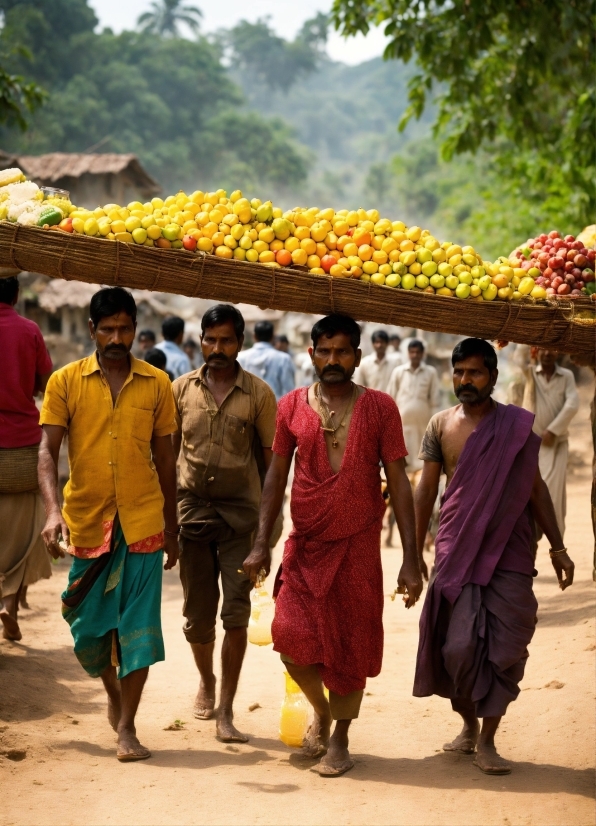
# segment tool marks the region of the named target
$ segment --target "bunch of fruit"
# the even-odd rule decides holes
[[[525,244],[516,249],[511,256],[525,272],[525,277],[519,285],[518,290],[524,294],[530,291],[529,279],[532,279],[532,288],[539,287],[543,289],[546,297],[563,296],[576,298],[584,294],[593,295],[596,291],[595,271],[596,250],[587,248],[582,240],[578,240],[572,234],[562,238],[556,230],[530,239]]]

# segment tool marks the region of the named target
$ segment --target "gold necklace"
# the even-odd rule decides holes
[[[335,448],[339,447],[339,443],[336,434],[339,429],[344,426],[348,415],[353,408],[358,392],[356,385],[352,384],[352,393],[345,410],[341,421],[334,427],[332,419],[336,411],[330,410],[320,393],[320,382],[316,382],[314,389],[314,394],[318,404],[321,421],[321,426],[324,431],[332,433],[332,447]]]

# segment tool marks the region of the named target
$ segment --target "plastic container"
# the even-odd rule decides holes
[[[274,616],[274,603],[270,596],[262,585],[257,584],[251,595],[251,613],[248,628],[248,641],[256,645],[263,646],[272,644],[271,626]]]
[[[307,730],[310,707],[308,701],[298,685],[287,672],[284,672],[286,684],[286,693],[281,707],[279,732],[281,741],[289,746],[298,748],[302,746]]]

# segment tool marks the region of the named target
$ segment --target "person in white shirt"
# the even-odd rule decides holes
[[[372,354],[362,358],[359,366],[356,370],[354,377],[354,383],[373,389],[388,392],[388,385],[393,371],[402,361],[401,355],[396,352],[388,354],[389,336],[385,330],[376,330],[371,337],[374,350]]]
[[[396,366],[391,375],[387,391],[397,403],[402,420],[404,436],[408,455],[406,459],[408,475],[413,483],[416,474],[422,470],[423,462],[418,458],[421,442],[431,417],[439,410],[440,392],[439,378],[435,368],[423,362],[425,348],[421,341],[414,339],[408,345],[409,363]]]
[[[171,316],[162,321],[162,333],[164,341],[157,344],[156,348],[163,351],[166,356],[166,368],[167,372],[171,373],[174,379],[192,371],[192,366],[189,358],[181,346],[184,335],[185,322],[181,317]]]
[[[538,352],[538,365],[530,365],[526,372],[527,379],[523,398],[522,407],[535,413],[533,430],[542,440],[539,456],[539,464],[540,472],[548,488],[554,507],[560,533],[564,537],[566,508],[566,479],[568,455],[568,427],[579,408],[579,398],[573,373],[557,364],[558,352],[541,348]]]

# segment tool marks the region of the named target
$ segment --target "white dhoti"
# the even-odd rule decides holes
[[[561,440],[557,439],[552,447],[548,447],[543,443],[540,449],[539,458],[539,466],[541,475],[547,486],[552,500],[560,532],[564,537],[566,509],[566,477],[568,457],[568,442],[566,438]]]
[[[15,494],[0,494],[0,524],[2,528],[0,536],[0,599],[15,594],[21,586],[31,585],[41,579],[52,577],[50,558],[40,534],[45,522],[45,512],[42,500],[38,490]]]
[[[418,456],[423,438],[427,427],[433,413],[430,407],[421,402],[415,403],[410,402],[400,408],[405,445],[408,452],[406,459],[406,469],[408,474],[416,472],[422,469],[424,462]]]

